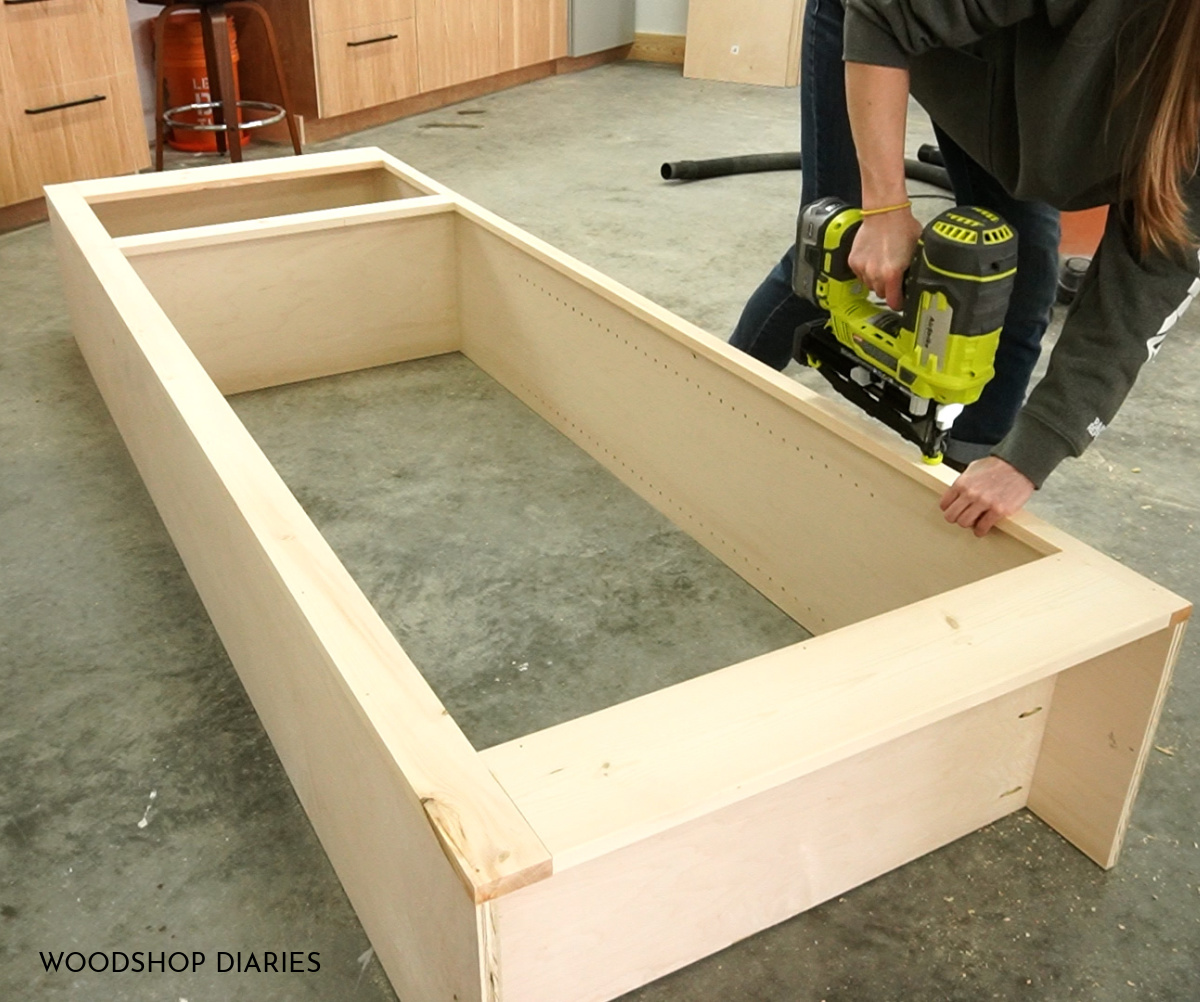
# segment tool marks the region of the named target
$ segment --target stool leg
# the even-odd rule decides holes
[[[229,9],[242,8],[255,12],[262,23],[269,46],[280,97],[295,154],[299,156],[302,152],[298,127],[291,109],[291,104],[275,34],[269,17],[264,8],[253,0],[232,0],[225,6]]]
[[[165,128],[164,115],[166,106],[165,99],[165,63],[164,52],[166,20],[175,10],[179,9],[179,5],[172,4],[164,8],[155,20],[154,34],[155,84],[155,170],[161,172],[164,167],[164,154]]]
[[[226,145],[232,162],[240,162],[242,158],[241,135],[231,48],[229,41],[229,24],[224,4],[204,5],[201,14],[201,19],[212,100],[217,103],[214,113],[214,125],[225,125],[225,129],[216,133],[218,140],[218,148],[222,153],[221,145]]]

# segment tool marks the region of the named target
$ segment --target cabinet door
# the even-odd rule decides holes
[[[7,37],[6,19],[0,14],[0,207],[24,200],[19,198],[15,154],[16,146],[11,129],[8,95],[10,83],[14,78]]]
[[[431,91],[473,80],[495,75],[507,66],[500,53],[500,0],[416,0],[420,83],[421,92]]]
[[[80,81],[113,76],[134,69],[130,31],[123,4],[119,7],[105,0],[41,0],[27,3],[5,3],[2,8],[12,68],[15,73],[11,84],[31,90],[39,90],[66,81]]]
[[[23,92],[16,103],[7,99],[14,166],[14,202],[41,196],[43,185],[130,172],[149,164],[147,137],[140,109],[136,76],[132,71],[126,75],[81,81]]]
[[[315,0],[311,7],[316,34],[325,34],[344,31],[349,29],[373,26],[410,19],[414,16],[414,0]]]
[[[0,135],[0,203],[7,204],[39,197],[45,184],[134,171],[149,164],[148,140],[143,122],[129,29],[124,6],[101,0],[42,0],[32,3],[6,3],[0,7]]]
[[[566,56],[568,47],[567,18],[567,0],[500,0],[501,71],[534,65]]]
[[[317,46],[320,87],[320,110],[322,117],[331,117],[402,99],[418,92],[418,80],[415,24],[411,19],[319,35]]]

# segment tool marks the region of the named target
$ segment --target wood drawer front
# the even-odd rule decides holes
[[[415,20],[408,19],[368,27],[320,35],[317,42],[321,117],[331,117],[398,100],[416,94],[419,89]]]
[[[313,14],[316,32],[323,34],[411,19],[415,13],[415,0],[313,0]]]
[[[54,85],[110,77],[134,70],[131,40],[124,5],[105,0],[36,0],[32,2],[0,5],[0,17],[3,21],[0,43],[8,47],[8,62],[13,72],[11,86],[16,91],[39,92]]]
[[[76,84],[48,88],[24,94],[20,102],[8,101],[15,177],[14,192],[7,193],[14,202],[41,196],[43,185],[132,172],[149,165],[149,148],[141,111],[136,75],[132,74],[82,81]],[[59,108],[52,107],[63,102],[101,96],[105,99]],[[22,104],[33,109],[52,108],[37,114],[27,114]]]

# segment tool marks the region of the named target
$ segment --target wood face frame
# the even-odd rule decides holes
[[[809,908],[1026,805],[1105,868],[1115,864],[1184,629],[1189,603],[1025,513],[982,540],[942,522],[934,500],[949,476],[902,453],[882,433],[603,276],[374,148],[56,186],[46,191],[77,342],[309,817],[399,995],[408,1001],[602,1002]],[[471,746],[225,401],[227,393],[456,350],[465,354],[814,633],[812,639],[483,751]]]

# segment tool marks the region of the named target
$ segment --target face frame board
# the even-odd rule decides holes
[[[1115,865],[1191,606],[1184,600],[1024,512],[980,540],[941,521],[935,499],[950,475],[923,465],[879,430],[375,148],[54,186],[46,191],[76,341],[266,730],[392,982],[403,999],[602,1002],[848,890],[1025,806],[1105,868]],[[480,752],[471,746],[231,409],[223,394],[459,350],[814,633],[814,638]]]

